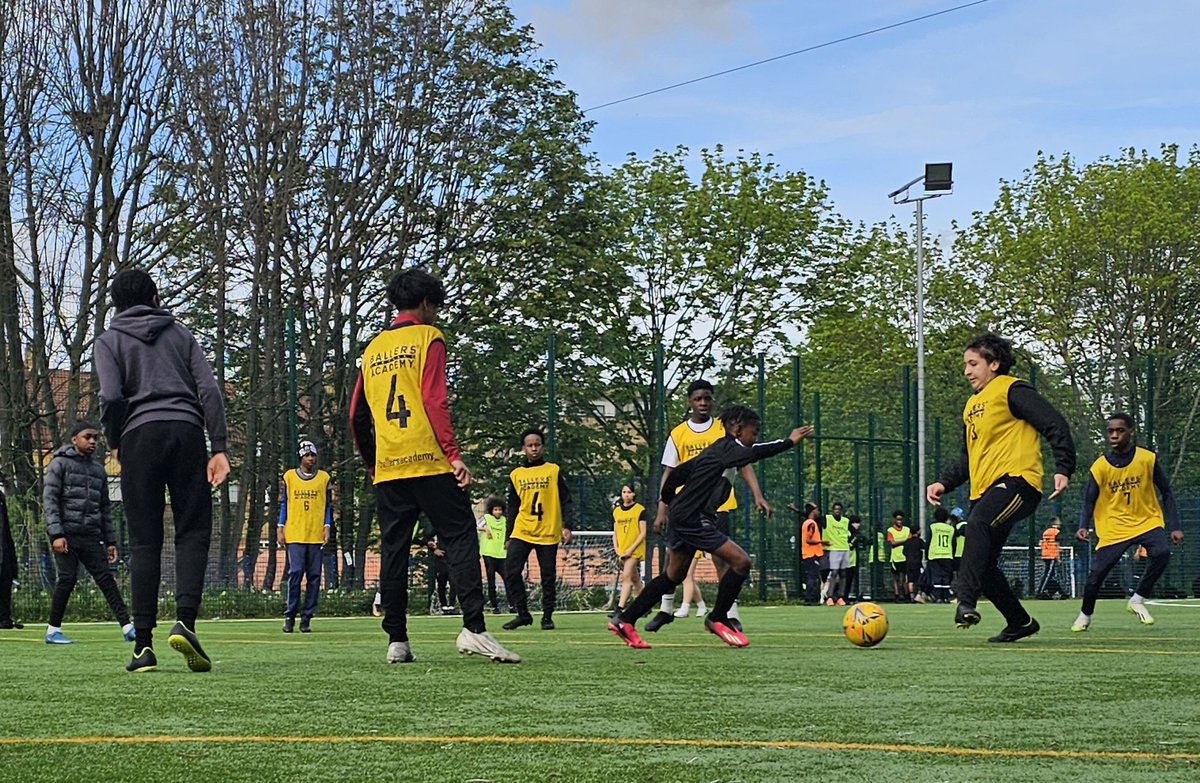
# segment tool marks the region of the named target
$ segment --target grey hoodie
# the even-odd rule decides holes
[[[139,304],[120,312],[110,320],[108,331],[97,337],[93,361],[100,385],[101,419],[109,446],[117,450],[122,436],[143,424],[154,421],[180,421],[193,423],[207,430],[213,453],[227,451],[227,428],[222,395],[208,361],[191,332],[177,322],[171,312]]]

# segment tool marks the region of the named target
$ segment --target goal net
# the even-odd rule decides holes
[[[1059,557],[1050,580],[1046,581],[1046,569],[1038,548],[1023,546],[1004,546],[999,563],[1000,569],[1009,580],[1018,596],[1037,596],[1041,594],[1071,598],[1078,597],[1075,550],[1071,547],[1061,547]]]
[[[595,610],[613,608],[620,583],[621,565],[613,548],[613,531],[575,531],[570,544],[560,545],[558,551],[556,608],[567,610]],[[541,606],[541,574],[536,555],[531,554],[525,566],[524,576],[528,593],[528,603],[531,613],[537,613]]]

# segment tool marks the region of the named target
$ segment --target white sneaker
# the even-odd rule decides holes
[[[456,645],[459,653],[468,655],[479,654],[499,663],[520,663],[522,659],[519,655],[506,649],[489,632],[474,633],[464,627],[457,638]]]
[[[707,614],[708,610],[707,606],[702,603],[697,606],[696,617],[703,617]]]
[[[1087,631],[1089,629],[1091,621],[1091,616],[1081,613],[1075,621],[1070,630],[1075,633]]]
[[[677,618],[683,618],[688,616],[690,612],[690,604],[684,604],[672,614]]]
[[[1153,625],[1155,621],[1145,606],[1143,602],[1135,602],[1131,600],[1127,606],[1127,610],[1131,613],[1137,616],[1140,623],[1144,625]]]
[[[413,662],[415,659],[408,642],[391,642],[388,647],[386,660],[389,664]]]

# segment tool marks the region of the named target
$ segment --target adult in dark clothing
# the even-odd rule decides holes
[[[126,270],[115,276],[110,290],[116,314],[95,343],[94,365],[99,378],[102,421],[109,446],[122,465],[121,486],[130,543],[131,594],[136,641],[128,671],[150,671],[158,666],[151,640],[156,623],[161,569],[165,492],[169,489],[175,530],[176,592],[177,620],[168,637],[169,646],[183,654],[191,671],[209,671],[212,665],[194,632],[207,564],[212,522],[212,489],[226,480],[230,471],[223,396],[209,364],[194,336],[160,305],[157,288],[147,272]],[[205,429],[211,445],[211,458],[205,443]]]
[[[940,479],[927,487],[927,502],[939,506],[943,494],[970,480],[972,505],[968,516],[967,535],[957,586],[959,600],[954,621],[959,628],[970,628],[982,619],[976,605],[980,594],[989,598],[1006,619],[1007,626],[989,642],[1008,643],[1037,633],[1041,628],[1022,605],[997,563],[1004,545],[1015,523],[1033,514],[1042,497],[1042,451],[1039,435],[1048,440],[1056,461],[1052,499],[1066,491],[1075,465],[1075,449],[1067,421],[1029,384],[1008,374],[1015,360],[1011,343],[991,333],[973,339],[964,350],[964,374],[974,392],[963,409],[964,444],[959,459],[944,470]]]
[[[743,406],[729,406],[722,415],[722,423],[727,434],[674,471],[663,486],[662,499],[669,507],[666,541],[668,552],[666,567],[627,608],[612,615],[608,628],[632,648],[650,647],[637,634],[634,623],[648,612],[661,597],[681,584],[697,549],[721,556],[730,566],[721,577],[714,606],[705,619],[705,628],[730,646],[745,647],[749,643],[741,630],[728,624],[728,612],[748,575],[751,563],[748,554],[716,526],[716,511],[729,495],[730,479],[736,469],[784,452],[812,432],[812,427],[797,427],[787,439],[761,444],[756,442],[761,422],[757,412]]]
[[[23,629],[23,624],[12,620],[12,583],[17,577],[17,560],[15,543],[10,530],[6,498],[0,486],[0,630]]]
[[[53,550],[57,576],[45,639],[47,644],[71,644],[61,627],[67,604],[76,583],[80,564],[84,566],[97,584],[122,628],[124,640],[134,642],[134,629],[125,603],[109,566],[117,561],[116,534],[112,524],[107,475],[102,465],[94,459],[99,433],[97,426],[87,422],[77,422],[70,432],[71,442],[55,451],[44,478],[43,503],[47,534]]]

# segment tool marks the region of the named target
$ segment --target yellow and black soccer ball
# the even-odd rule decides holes
[[[861,602],[853,605],[847,609],[843,619],[843,628],[846,638],[853,644],[860,647],[871,647],[876,645],[884,639],[889,629],[889,624],[885,611],[878,605],[871,602]]]

